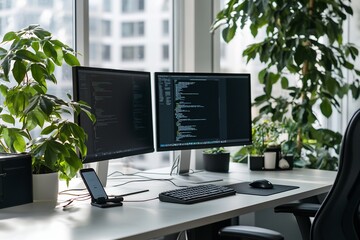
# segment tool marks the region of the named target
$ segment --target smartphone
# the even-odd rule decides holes
[[[91,196],[91,204],[95,206],[104,208],[106,207],[121,206],[122,204],[122,197],[115,198],[109,199],[109,198],[98,177],[94,169],[90,168],[85,168],[87,169],[82,169],[80,170],[80,174]]]

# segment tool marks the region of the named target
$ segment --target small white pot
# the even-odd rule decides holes
[[[33,174],[33,201],[36,202],[57,202],[58,196],[59,183],[58,174],[56,171],[55,173],[37,174]]]
[[[275,169],[276,167],[276,152],[265,152],[264,155],[264,168],[267,169]]]

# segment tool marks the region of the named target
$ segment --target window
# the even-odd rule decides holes
[[[53,0],[38,0],[38,6],[45,7],[53,7],[54,3],[53,4]]]
[[[96,35],[98,30],[98,26],[97,26],[99,22],[99,20],[94,18],[93,19],[89,19],[89,34],[92,35]]]
[[[41,0],[23,1],[19,4],[20,1],[6,0],[0,0],[0,36],[3,36],[6,32],[19,30],[31,24],[40,24],[41,27],[51,32],[56,38],[60,38],[62,41],[70,46],[74,46],[73,31],[73,16],[74,14],[72,1],[61,0],[61,4],[54,4],[54,0]],[[71,84],[72,80],[71,77],[71,68],[64,65],[64,67],[56,71],[56,75],[59,82],[55,85],[49,83],[48,87],[50,93],[67,99],[66,93],[72,93]]]
[[[102,45],[101,52],[102,60],[106,61],[110,61],[111,59],[111,46],[109,45]]]
[[[111,12],[112,7],[111,0],[103,0],[103,11],[106,12]]]
[[[173,71],[172,51],[173,47],[172,30],[173,16],[172,7],[173,1],[167,0],[89,0],[89,65],[95,67],[102,67],[129,70],[160,71]],[[144,155],[142,162],[138,156],[132,158],[120,160],[127,161],[127,165],[142,169],[167,166],[169,161],[169,154],[166,152],[148,154]],[[111,21],[111,37],[106,37],[106,33],[101,28],[102,20]],[[166,28],[167,35],[163,34],[164,30],[162,25],[166,21]],[[113,11],[108,11],[107,6],[110,4]],[[166,50],[163,49],[163,45],[167,45]]]
[[[145,56],[144,50],[144,46],[123,46],[122,49],[122,61],[137,61],[144,60],[144,54]]]
[[[122,6],[121,8],[123,13],[128,13],[139,12],[144,11],[145,7],[145,0],[122,0]]]
[[[102,26],[102,36],[111,36],[111,22],[108,20],[102,20],[101,24]]]
[[[144,22],[142,21],[138,21],[140,22],[123,22],[121,25],[121,36],[124,37],[131,37],[144,36],[145,32]]]
[[[171,4],[170,5],[170,0],[164,0],[162,4],[162,11],[166,11],[165,12],[169,11]]]
[[[0,0],[0,10],[3,9],[10,9],[11,7],[12,0]]]
[[[162,47],[162,54],[163,60],[168,60],[169,58],[169,46],[166,44],[165,43]]]
[[[172,54],[173,46],[172,32],[173,14],[172,1],[163,0],[89,0],[89,65],[95,67],[104,67],[128,70],[144,70],[153,72],[166,69],[170,72],[173,68]],[[103,20],[110,22],[111,28],[111,33],[110,38],[108,35],[109,31],[105,31]],[[108,1],[112,9],[118,9],[121,11],[115,11],[107,12],[104,7],[105,1]],[[104,49],[104,45],[110,46],[110,52]],[[164,50],[162,45],[168,45],[168,49]],[[163,9],[165,2],[168,7]],[[107,60],[103,61],[106,54]],[[93,46],[99,46],[94,50]],[[164,30],[168,35],[164,35]]]
[[[98,51],[99,46],[98,44],[93,42],[93,43],[90,44],[89,49],[89,56],[91,56],[90,61],[94,62],[98,62],[100,59],[98,58],[99,54],[98,53],[99,49]]]
[[[164,36],[168,36],[169,34],[169,20],[165,19],[167,20],[163,20],[162,23],[162,32]]]

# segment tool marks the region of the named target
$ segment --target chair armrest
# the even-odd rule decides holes
[[[286,204],[280,205],[274,208],[274,211],[277,213],[291,213],[297,216],[314,217],[316,213],[320,207],[321,204],[311,203],[288,203],[290,204]]]
[[[284,238],[280,233],[268,229],[256,227],[254,226],[227,226],[229,227],[222,228],[219,232],[219,236],[223,239],[244,239],[269,240],[283,240]]]

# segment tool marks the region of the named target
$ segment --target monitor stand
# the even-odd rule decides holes
[[[107,178],[109,165],[109,161],[107,160],[108,161],[103,161],[97,162],[95,166],[95,170],[101,183],[103,187],[106,187],[107,182]]]
[[[224,180],[221,178],[205,176],[201,176],[201,172],[196,172],[192,173],[190,172],[191,154],[191,150],[181,150],[178,159],[177,170],[177,175],[173,177],[176,179],[183,180],[187,181],[191,183],[199,183],[197,184],[203,183],[207,183],[220,181]],[[174,159],[177,159],[175,156]]]

